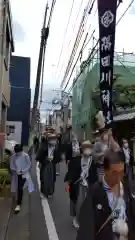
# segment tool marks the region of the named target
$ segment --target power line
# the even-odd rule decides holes
[[[135,0],[132,0],[131,2],[126,9],[117,22],[116,25],[116,27],[125,15],[129,9],[132,5]],[[90,57],[91,55],[92,57],[92,55],[96,48],[99,42],[99,39],[98,39],[96,44],[93,49],[92,54],[90,54],[90,56],[89,55],[88,59],[85,64],[84,68],[87,66],[90,61]],[[81,71],[75,80],[73,84],[69,90],[68,92],[70,95],[70,93],[75,85],[78,79],[82,72],[83,71]],[[121,2],[121,0],[120,0],[117,6],[117,8],[118,8]],[[95,52],[93,57],[94,57],[96,53],[97,53],[99,49],[98,48],[96,52]]]
[[[33,129],[35,124],[35,120],[36,112],[38,107],[39,95],[40,87],[40,83],[42,71],[44,71],[43,66],[43,58],[45,54],[46,47],[49,34],[50,25],[54,8],[56,1],[57,0],[53,0],[52,3],[49,18],[48,23],[46,28],[46,24],[48,8],[48,2],[46,5],[44,19],[43,26],[41,34],[41,39],[39,55],[37,71],[36,80],[35,90],[34,97],[32,113],[31,124],[31,132]],[[42,93],[42,88],[41,91]]]
[[[77,35],[75,41],[70,57],[68,63],[63,79],[61,83],[61,87],[63,86],[66,80],[66,78],[67,78],[73,63],[76,53],[84,31],[84,27],[87,21],[89,13],[90,15],[91,13],[91,12],[94,6],[95,0],[89,0],[87,5],[85,9],[84,10],[84,11],[80,24]]]
[[[87,5],[85,9],[84,10],[84,14],[82,18],[82,23],[81,21],[80,27],[78,31],[78,32],[74,45],[69,61],[64,75],[64,78],[63,78],[61,86],[63,86],[63,85],[66,80],[66,78],[67,78],[73,63],[76,53],[84,31],[84,27],[86,23],[88,18],[88,14],[91,14],[91,12],[93,8],[95,0],[92,3],[92,0],[90,0]]]
[[[125,15],[134,2],[135,0],[132,0],[124,12],[119,19],[117,23],[118,24]]]
[[[90,37],[88,41],[84,47],[84,49],[85,49],[91,40],[91,39],[94,34],[96,30],[96,27],[93,31],[93,32]],[[118,8],[122,0],[119,0],[119,2],[117,6],[117,8]],[[96,15],[98,8],[96,8],[96,10],[94,14],[94,17]],[[127,11],[127,10],[126,9],[126,11]],[[119,20],[120,22],[120,19]]]
[[[75,0],[73,0],[72,3],[69,16],[66,28],[64,36],[62,45],[59,57],[57,66],[55,76],[57,72],[57,70],[59,67],[60,62],[63,50],[64,45],[66,37],[66,36],[68,29],[71,17],[73,9],[74,3]]]
[[[83,14],[79,27],[78,31],[74,44],[71,54],[69,59],[68,64],[66,68],[66,69],[63,79],[61,83],[61,87],[62,87],[65,81],[66,77],[67,77],[73,62],[75,55],[79,45],[81,39],[84,31],[84,28],[86,20],[87,14],[89,7],[90,1],[91,1],[93,0],[89,0],[87,5],[85,9],[84,10]]]
[[[81,0],[81,1],[78,12],[76,18],[73,28],[73,32],[74,32],[76,25],[77,20],[79,16],[82,6],[84,0]],[[71,42],[71,38],[68,44],[68,46],[69,46]]]
[[[74,32],[76,25],[77,20],[79,16],[82,6],[84,0],[81,0],[81,1],[78,12],[76,18],[73,28],[73,32]],[[63,63],[59,72],[58,78],[59,80],[59,75],[60,75],[62,70],[64,66],[64,63]],[[70,46],[71,40],[71,38],[68,44],[67,48]],[[58,69],[57,68],[57,70],[58,70]],[[57,72],[56,71],[56,73],[57,73]],[[56,74],[55,75],[56,77]]]
[[[125,65],[120,59],[116,58],[115,58],[123,67],[124,68],[128,70],[128,71],[134,75],[135,75],[135,73],[134,73],[126,66]],[[119,57],[120,57],[118,53],[115,52],[118,58]]]
[[[41,88],[40,101],[40,105],[41,107],[43,93],[43,83],[44,75],[44,71],[45,57],[45,49],[44,47],[43,53],[43,57],[42,68],[41,81]]]
[[[50,13],[47,27],[49,28],[50,26],[51,21],[53,12],[54,11],[54,7],[56,2],[56,0],[53,0],[52,3]]]
[[[85,44],[88,36],[88,34],[89,30],[86,35],[81,49],[79,53],[75,63],[73,67],[70,75],[65,87],[64,86],[64,91],[65,91],[69,83],[72,76],[74,70],[78,61],[80,56],[85,48],[86,48],[87,44]],[[93,37],[94,31],[93,31],[91,35],[90,39]]]
[[[40,98],[40,102],[39,109],[41,107],[42,99],[43,91],[43,87],[44,73],[45,58],[45,54],[46,46],[45,44],[43,51],[42,67],[41,78],[41,89]],[[52,18],[52,16],[54,8],[56,1],[57,0],[53,0],[52,3],[49,17],[47,26],[49,30],[51,22]],[[44,24],[45,26],[45,21]]]
[[[85,49],[91,40],[94,35],[95,31],[95,29],[94,29],[88,41],[85,45],[83,51]]]
[[[69,83],[71,77],[75,68],[78,61],[81,53],[84,47],[84,45],[86,41],[88,34],[89,33],[87,33],[85,38],[81,49],[75,63],[73,67],[70,75],[65,87],[63,91],[65,91]]]

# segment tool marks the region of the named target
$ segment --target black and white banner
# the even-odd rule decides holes
[[[115,38],[116,18],[117,0],[98,0],[98,5],[99,25],[99,36],[100,42],[99,40],[100,50],[100,93],[102,109],[105,120],[105,124],[110,126],[112,122],[113,118],[112,111],[112,92],[113,72],[113,62],[114,56]]]

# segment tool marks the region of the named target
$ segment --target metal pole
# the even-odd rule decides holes
[[[43,57],[44,49],[46,46],[47,41],[49,32],[49,28],[47,26],[47,28],[45,27],[47,18],[48,4],[46,6],[44,20],[42,31],[40,47],[39,57],[38,64],[37,72],[36,83],[34,99],[32,112],[31,129],[32,130],[33,130],[35,123],[36,109],[37,109],[39,93],[40,85],[40,81],[42,66]]]

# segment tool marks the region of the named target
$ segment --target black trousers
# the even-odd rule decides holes
[[[22,175],[18,175],[18,183],[17,198],[17,205],[21,205],[22,203],[23,194],[23,190],[24,184],[26,180],[25,178],[22,178]]]
[[[44,172],[45,166],[41,164],[40,171],[40,179],[41,189],[41,193],[44,193]]]
[[[47,198],[49,194],[50,195],[53,195],[55,187],[56,175],[56,167],[57,166],[53,165],[53,177],[52,174],[52,169],[50,170],[51,169],[47,169],[47,165],[45,166],[41,164],[40,171],[40,177],[41,189],[40,189],[42,194],[46,196]]]

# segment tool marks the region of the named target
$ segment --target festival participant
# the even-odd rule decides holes
[[[117,151],[108,150],[104,158],[104,177],[101,182],[96,183],[92,190],[88,195],[83,204],[80,215],[79,222],[80,227],[79,228],[76,240],[101,240],[105,239],[116,240],[135,240],[135,229],[134,224],[135,220],[134,209],[134,194],[129,191],[123,184],[122,181],[124,174],[124,165],[123,160],[122,153]]]
[[[48,134],[48,138],[42,146],[36,157],[36,159],[39,163],[40,171],[41,191],[42,194],[46,197],[52,197],[54,193],[55,188],[56,174],[56,165],[59,161],[60,163],[60,150],[57,144],[57,135],[55,134]]]
[[[133,155],[129,147],[129,144],[127,140],[125,139],[123,139],[122,142],[122,151],[124,159],[125,169],[125,177],[130,180],[131,179],[133,179],[133,172],[134,160]]]
[[[80,209],[81,206],[86,196],[87,196],[88,188],[90,186],[97,180],[96,169],[96,168],[93,161],[92,160],[91,151],[92,153],[92,146],[90,142],[85,140],[82,144],[82,155],[76,156],[72,158],[72,161],[70,161],[68,167],[68,171],[65,177],[66,187],[67,190],[69,190],[70,204],[70,213],[73,218],[73,225],[76,229],[77,228],[79,227],[78,222],[77,216],[78,216]]]
[[[69,140],[66,145],[66,149],[65,153],[66,159],[66,163],[69,163],[72,159],[73,158],[80,155],[80,145],[76,135],[74,134],[76,133],[72,133],[71,140],[71,141]]]
[[[109,147],[109,133],[108,129],[104,129],[100,130],[100,139],[99,137],[97,142],[96,140],[93,148],[93,154],[92,152],[93,159],[97,166],[97,169],[99,181],[101,181],[104,174],[103,163],[104,159],[104,155],[106,151]]]

